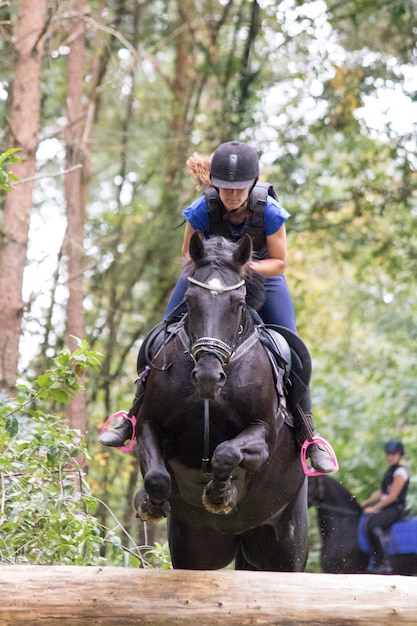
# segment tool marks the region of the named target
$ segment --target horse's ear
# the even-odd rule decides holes
[[[198,232],[194,232],[190,240],[189,247],[189,251],[191,259],[195,262],[199,261],[203,258],[204,254],[204,246],[201,240],[200,236]]]
[[[250,260],[252,256],[252,249],[253,251],[252,241],[249,235],[247,233],[244,237],[239,240],[238,245],[233,254],[234,260],[242,266],[246,264]]]

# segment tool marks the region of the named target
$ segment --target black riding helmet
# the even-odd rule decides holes
[[[232,141],[221,144],[215,151],[212,158],[210,170],[210,176],[213,186],[230,189],[243,189],[255,185],[259,176],[259,162],[257,154],[254,149],[244,143],[236,141]]]
[[[404,455],[404,446],[401,441],[397,440],[391,440],[386,443],[384,447],[386,455],[387,454],[395,454],[399,453],[401,456]]]

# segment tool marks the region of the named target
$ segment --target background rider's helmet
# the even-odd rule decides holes
[[[404,446],[401,441],[397,440],[391,440],[386,443],[384,447],[386,455],[387,454],[395,454],[399,453],[400,455],[404,455]]]
[[[210,177],[213,186],[230,189],[243,189],[255,185],[259,175],[259,160],[256,151],[246,144],[236,141],[232,141],[221,144],[215,151],[212,158],[210,170]]]

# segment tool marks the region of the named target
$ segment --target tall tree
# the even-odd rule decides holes
[[[83,302],[84,298],[84,229],[87,186],[83,184],[83,167],[86,157],[87,143],[85,117],[85,111],[83,105],[84,79],[85,74],[84,63],[85,29],[84,15],[85,0],[72,0],[69,7],[68,30],[67,92],[66,101],[67,124],[65,131],[66,160],[65,191],[67,226],[65,249],[67,258],[68,280],[67,320],[68,342],[71,350],[76,347],[76,338],[83,339],[85,330]],[[71,426],[84,432],[86,419],[86,400],[84,391],[78,391],[70,401],[69,408],[69,418]]]
[[[6,198],[5,205],[0,256],[0,389],[8,395],[14,395],[19,356],[19,345],[24,304],[22,298],[22,288],[28,243],[29,223],[32,207],[32,195],[34,186],[35,162],[40,118],[41,100],[41,75],[47,8],[47,0],[40,0],[35,3],[30,0],[19,0],[15,26],[14,46],[15,56],[15,70],[11,113],[9,122],[10,134],[10,145],[21,148],[22,161],[11,166],[9,171],[22,181]]]

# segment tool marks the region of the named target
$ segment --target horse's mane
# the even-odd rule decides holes
[[[215,236],[204,241],[205,254],[201,261],[195,262],[189,257],[185,259],[183,266],[183,271],[187,277],[192,275],[197,268],[209,265],[221,268],[231,269],[237,273],[246,280],[246,302],[248,306],[258,311],[265,302],[265,288],[264,279],[259,273],[252,269],[249,262],[241,267],[233,258],[233,252],[238,244],[223,237]]]
[[[327,495],[331,497],[333,505],[337,502],[341,503],[345,506],[359,512],[362,510],[360,505],[357,501],[355,496],[341,483],[333,478],[328,476],[323,476],[322,479],[325,482],[328,493]]]

